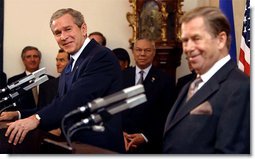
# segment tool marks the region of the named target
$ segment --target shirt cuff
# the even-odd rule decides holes
[[[141,134],[145,140],[146,143],[148,143],[148,140],[142,132]]]
[[[17,111],[18,115],[18,119],[21,119],[21,115],[20,111]]]

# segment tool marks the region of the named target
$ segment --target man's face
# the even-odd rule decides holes
[[[152,62],[154,58],[155,54],[155,49],[152,43],[152,42],[149,41],[144,39],[140,39],[142,40],[138,40],[135,44],[133,50],[134,59],[136,64],[140,69],[144,69],[148,67]]]
[[[206,27],[206,26],[202,17],[197,17],[186,23],[182,23],[181,29],[182,35],[181,35],[183,50],[186,55],[188,60],[190,63],[192,68],[199,74],[203,74],[207,72],[218,60],[222,58],[223,55],[220,52],[224,44],[223,44],[221,39],[220,36],[215,37],[210,34],[210,33]]]
[[[60,73],[64,70],[65,66],[67,65],[69,61],[68,56],[69,56],[68,53],[64,52],[60,53],[58,53],[56,58],[56,62],[57,72]]]
[[[67,53],[72,54],[76,53],[82,46],[86,37],[87,31],[87,29],[86,24],[83,24],[80,29],[74,22],[74,20],[72,16],[68,14],[65,14],[59,18],[54,20],[51,26],[52,31],[57,42],[60,48],[61,48],[67,52]]]
[[[39,69],[40,61],[41,60],[39,56],[39,54],[37,50],[29,50],[25,52],[22,60],[23,60],[24,65],[27,71],[32,72],[33,72]]]

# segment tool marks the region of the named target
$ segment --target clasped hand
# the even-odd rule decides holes
[[[17,120],[14,122],[8,123],[7,125],[8,127],[6,132],[5,135],[7,138],[9,135],[9,139],[8,141],[9,143],[13,143],[13,145],[16,145],[18,143],[22,143],[26,136],[28,132],[34,129],[39,125],[39,121],[36,119],[34,115],[27,118],[18,120]]]
[[[144,138],[140,133],[130,134],[129,134],[125,132],[123,132],[124,138],[125,147],[126,151],[131,151],[135,149],[140,145],[146,142]]]

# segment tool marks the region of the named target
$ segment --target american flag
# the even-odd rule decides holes
[[[250,76],[250,0],[247,0],[246,3],[244,19],[243,24],[242,36],[241,38],[240,53],[239,58],[238,67],[242,70],[249,76]]]

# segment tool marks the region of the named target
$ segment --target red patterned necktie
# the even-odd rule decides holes
[[[201,77],[199,75],[190,85],[187,97],[187,101],[195,94],[198,89],[199,82],[200,84],[202,81]]]

